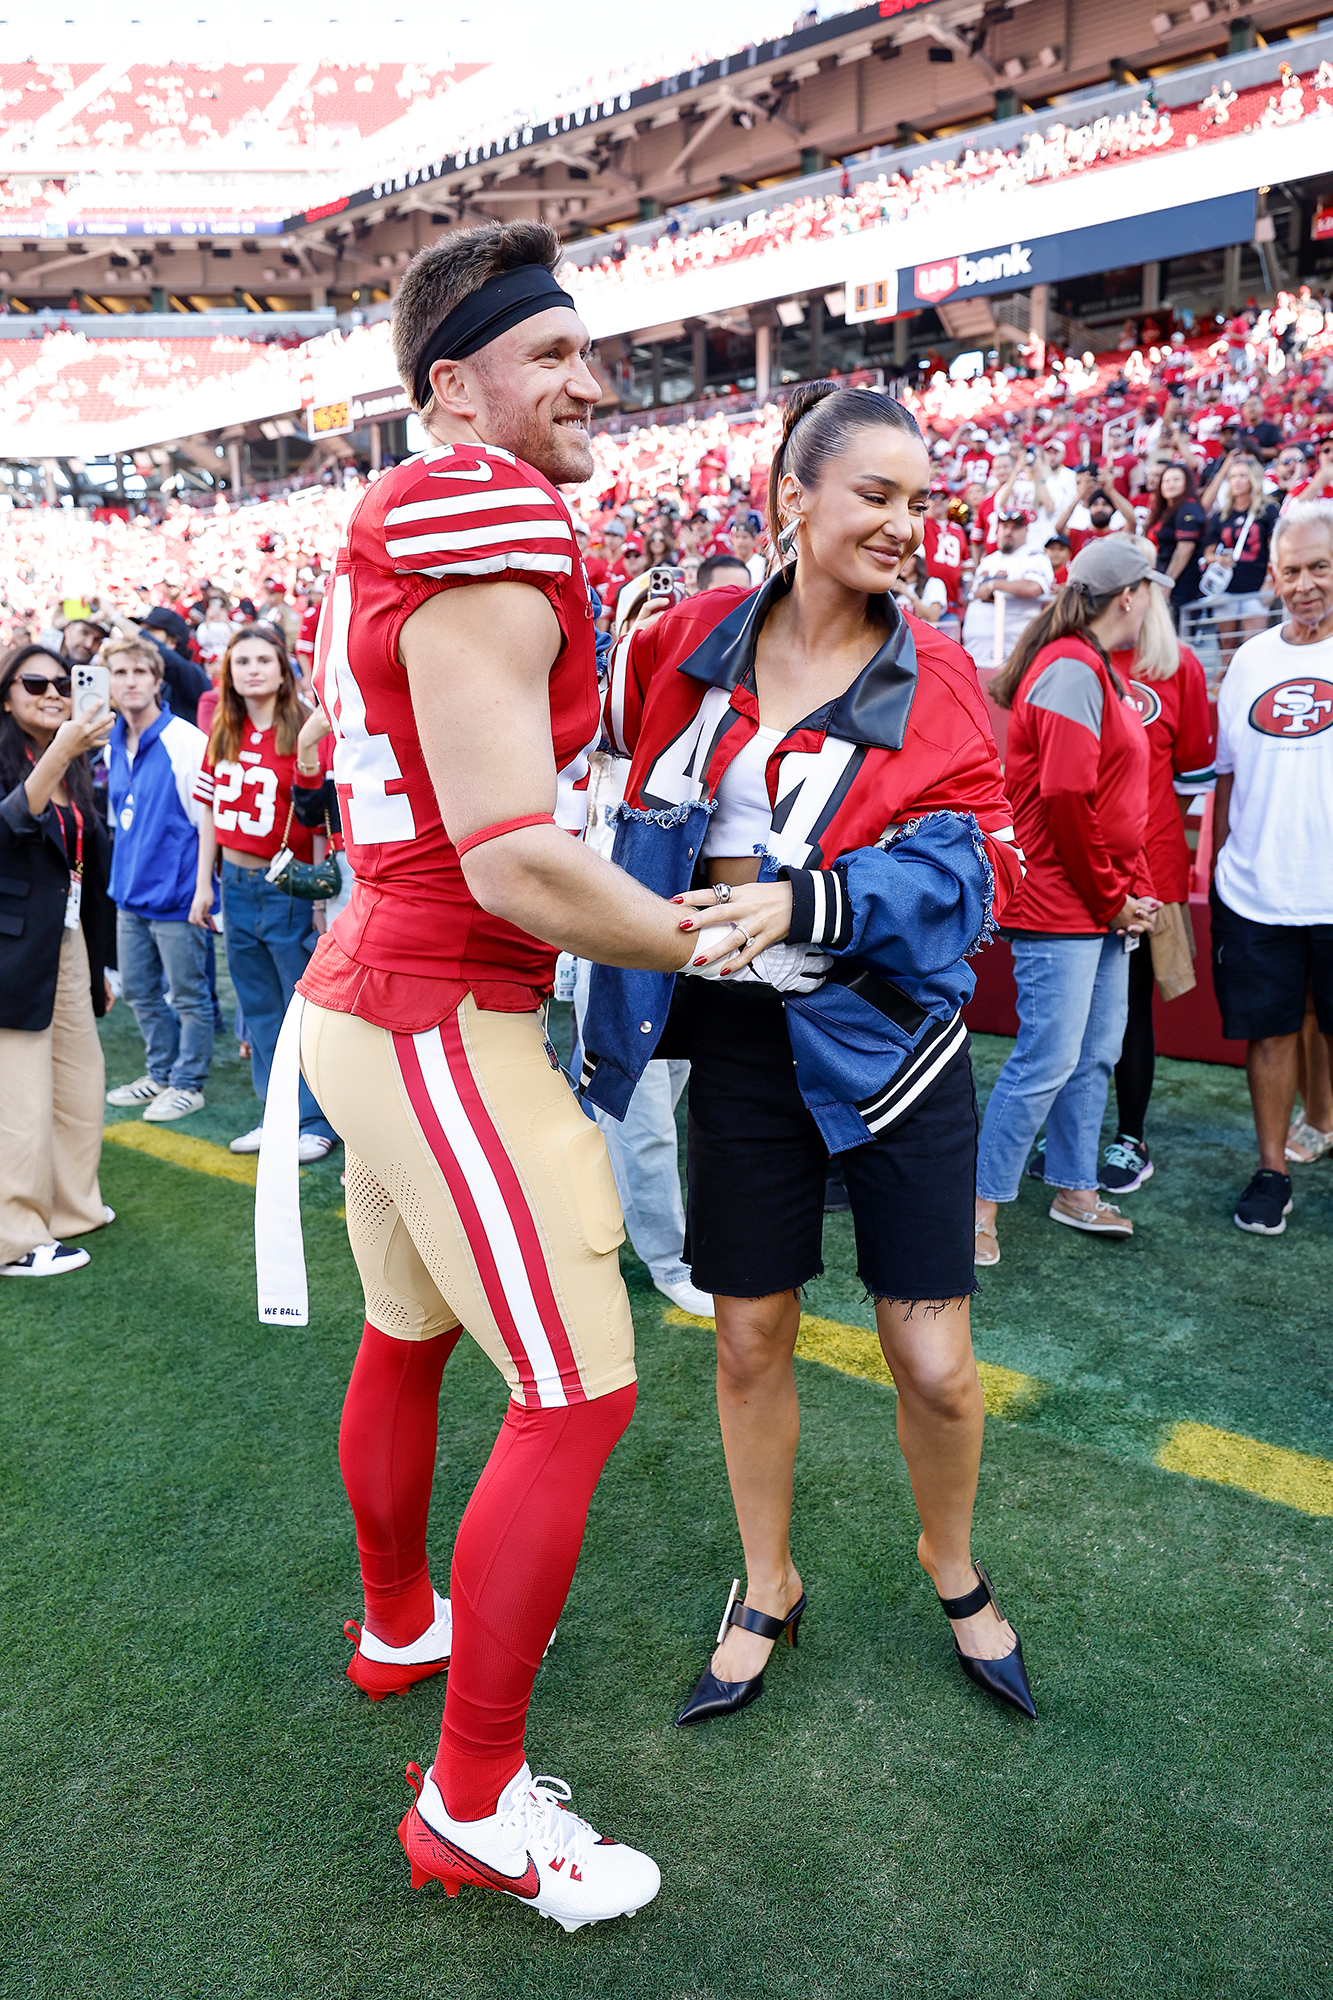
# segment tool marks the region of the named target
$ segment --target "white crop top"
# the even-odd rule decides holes
[[[702,859],[751,857],[756,847],[765,846],[772,831],[772,808],[769,801],[765,773],[768,758],[782,738],[782,731],[760,725],[755,736],[733,759],[719,784],[716,803],[702,850]]]

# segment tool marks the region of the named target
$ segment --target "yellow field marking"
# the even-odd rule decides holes
[[[1238,1488],[1314,1516],[1333,1516],[1333,1462],[1191,1422],[1174,1424],[1155,1461],[1163,1469]]]
[[[795,1352],[797,1357],[829,1366],[845,1374],[892,1387],[893,1383],[876,1335],[862,1328],[802,1314]],[[1043,1385],[1036,1378],[979,1360],[977,1366],[988,1415],[1006,1416],[1020,1406],[1036,1402]],[[696,1318],[673,1306],[665,1311],[662,1318],[670,1324],[711,1327],[712,1322]]]
[[[233,1155],[226,1147],[135,1119],[105,1126],[105,1140],[179,1167],[254,1187],[256,1182],[258,1155]]]

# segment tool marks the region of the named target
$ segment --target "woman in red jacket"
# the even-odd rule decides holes
[[[1154,1167],[1143,1137],[1154,1077],[1153,991],[1155,978],[1169,1000],[1195,984],[1190,964],[1195,950],[1188,905],[1191,856],[1184,834],[1183,814],[1192,795],[1213,789],[1215,728],[1203,667],[1193,652],[1181,646],[1162,595],[1153,594],[1136,646],[1112,652],[1111,665],[1127,682],[1141,713],[1149,744],[1149,798],[1145,850],[1154,892],[1164,904],[1156,920],[1151,951],[1142,949],[1130,956],[1128,978],[1128,1016],[1122,1052],[1115,1070],[1118,1129],[1102,1160],[1099,1185],[1114,1196],[1131,1192],[1153,1175]]]
[[[1027,874],[1006,912],[1004,930],[1013,950],[1021,1031],[988,1102],[977,1159],[976,1262],[998,1263],[997,1206],[1015,1199],[1026,1158],[1043,1119],[1048,1129],[1044,1180],[1055,1192],[1049,1212],[1052,1220],[1099,1236],[1132,1236],[1133,1225],[1098,1197],[1098,1146],[1110,1075],[1121,1049],[1127,1013],[1128,953],[1151,927],[1157,908],[1144,851],[1148,814],[1149,742],[1133,695],[1109,656],[1136,643],[1158,575],[1134,539],[1123,535],[1089,543],[1069,565],[1067,586],[1027,629],[989,692],[1011,711],[1005,776]]]

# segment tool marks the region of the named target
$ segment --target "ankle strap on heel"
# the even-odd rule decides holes
[[[989,1577],[980,1562],[974,1562],[973,1566],[980,1580],[973,1590],[961,1596],[947,1599],[936,1594],[947,1618],[957,1620],[975,1615],[989,1603],[994,1603],[998,1617],[1002,1616]]]
[[[731,1605],[727,1622],[767,1639],[776,1640],[784,1634],[788,1621],[751,1608],[739,1601]]]

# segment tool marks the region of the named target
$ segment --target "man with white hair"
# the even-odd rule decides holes
[[[1297,1042],[1311,989],[1319,1028],[1333,1050],[1333,645],[1333,501],[1294,504],[1274,526],[1269,563],[1286,620],[1245,642],[1234,657],[1219,693],[1212,900],[1212,969],[1226,1037],[1248,1042],[1246,1065],[1259,1145],[1260,1165],[1237,1204],[1234,1221],[1250,1234],[1281,1235],[1294,1202],[1283,1150],[1297,1086]]]

